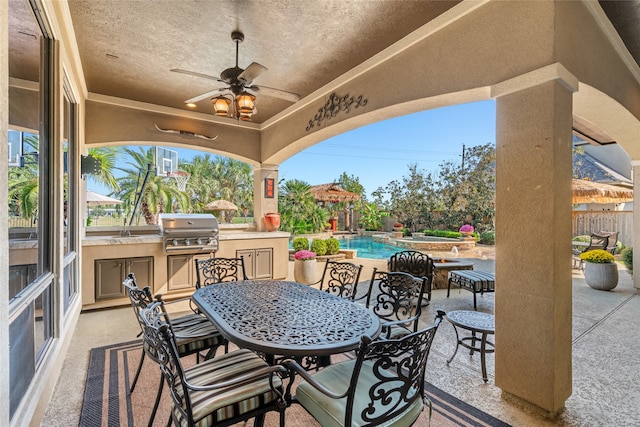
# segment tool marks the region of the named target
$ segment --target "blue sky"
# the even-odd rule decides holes
[[[343,172],[358,177],[368,196],[379,187],[385,187],[389,182],[400,179],[408,173],[408,166],[415,163],[421,169],[433,172],[437,171],[439,164],[448,160],[460,162],[463,144],[468,147],[490,143],[495,144],[495,102],[490,100],[436,109],[395,118],[356,129],[321,142],[297,154],[280,165],[279,179],[299,179],[314,185],[335,182]],[[178,149],[180,161],[193,157],[198,151]],[[89,179],[87,189],[105,194],[109,192]]]

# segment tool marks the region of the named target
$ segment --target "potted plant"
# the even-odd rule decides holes
[[[468,224],[464,224],[464,225],[460,227],[459,231],[462,235],[466,237],[470,237],[474,231],[474,227],[472,225]]]
[[[266,229],[270,232],[279,230],[281,218],[279,213],[272,212],[274,213],[266,213],[264,217],[264,222]]]
[[[614,261],[614,256],[610,253],[601,249],[585,251],[579,255],[580,259],[584,262],[584,274],[586,283],[592,288],[600,290],[612,290],[617,286],[618,280],[618,272],[617,265]]]
[[[317,263],[316,258],[316,253],[308,250],[300,250],[294,253],[294,277],[296,282],[304,284],[313,284],[316,280],[316,267]]]
[[[393,226],[393,230],[397,232],[399,232],[403,231],[403,224],[398,222],[395,222]]]

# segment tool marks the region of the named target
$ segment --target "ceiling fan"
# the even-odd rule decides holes
[[[239,31],[232,31],[231,38],[236,44],[236,62],[235,66],[222,71],[219,78],[205,74],[181,69],[171,69],[170,71],[212,80],[226,84],[226,86],[214,89],[186,100],[184,104],[193,104],[206,98],[213,97],[211,101],[214,105],[216,115],[226,116],[230,114],[229,108],[232,101],[224,95],[231,93],[235,97],[234,107],[235,113],[231,113],[235,118],[250,120],[251,114],[256,111],[253,103],[255,96],[251,93],[262,94],[293,102],[297,102],[300,98],[298,94],[274,88],[258,85],[252,85],[253,80],[266,71],[266,67],[256,62],[252,62],[245,70],[238,66],[239,45],[244,39],[244,34]]]

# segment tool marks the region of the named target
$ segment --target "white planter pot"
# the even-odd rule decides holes
[[[294,277],[296,282],[304,284],[313,284],[316,280],[316,274],[317,262],[314,258],[313,260],[295,260],[294,265]]]
[[[597,263],[585,262],[585,267],[584,274],[586,283],[592,288],[600,290],[612,290],[618,285],[618,274],[617,263]]]

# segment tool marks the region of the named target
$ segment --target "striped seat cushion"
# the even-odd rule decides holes
[[[180,356],[188,355],[217,346],[222,345],[225,341],[214,325],[204,316],[197,314],[191,314],[176,318],[171,320],[172,328],[175,334],[177,349]],[[149,347],[145,339],[143,343],[146,352],[155,360],[155,350]]]
[[[179,355],[191,354],[198,351],[211,348],[211,347],[222,344],[223,339],[216,327],[208,319],[201,315],[197,314],[191,314],[175,319],[171,319],[172,328],[175,335]]]
[[[191,400],[195,425],[201,427],[208,427],[227,419],[239,416],[274,401],[277,397],[270,386],[268,377],[263,377],[244,385],[238,385],[205,391],[190,391]],[[266,362],[254,353],[245,349],[240,349],[214,358],[186,369],[185,374],[188,382],[193,385],[205,386],[231,380],[239,375],[245,375],[268,366]],[[184,418],[182,412],[174,408],[174,413],[181,426],[188,426],[188,420]],[[275,376],[273,380],[274,387],[281,389],[282,384],[280,378]],[[179,384],[176,388],[177,395],[182,399],[184,391]],[[183,406],[183,410],[187,409]]]

